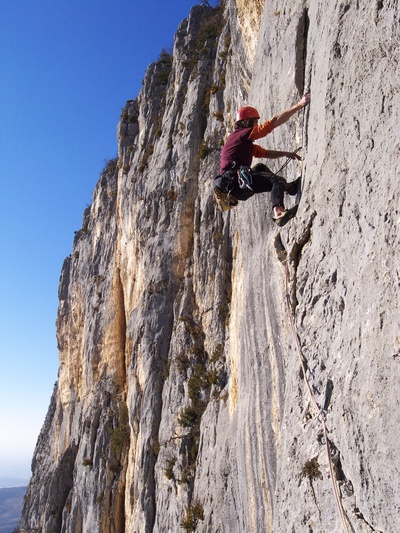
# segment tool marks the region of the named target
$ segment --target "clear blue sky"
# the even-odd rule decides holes
[[[74,231],[80,229],[83,210],[91,201],[92,192],[106,160],[117,154],[116,129],[121,110],[127,100],[137,96],[147,66],[157,59],[162,48],[170,48],[180,21],[187,17],[192,6],[202,2],[193,0],[1,0],[0,5],[0,240],[0,476],[29,477],[32,453],[48,407],[54,384],[57,380],[58,358],[55,333],[58,281],[64,258],[71,253]]]

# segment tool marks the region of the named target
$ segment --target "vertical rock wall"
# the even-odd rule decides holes
[[[399,371],[399,143],[399,15],[397,2],[270,2],[229,0],[220,9],[197,5],[176,31],[173,55],[164,51],[147,70],[139,97],[126,103],[118,127],[119,157],[104,169],[60,277],[57,329],[60,359],[59,378],[34,455],[33,472],[24,507],[20,530],[27,532],[240,532],[390,532],[399,530],[399,419],[396,396]],[[268,195],[258,195],[229,213],[219,213],[213,199],[210,178],[217,173],[220,148],[233,123],[236,108],[246,103],[257,106],[265,119],[298,101],[306,85],[312,90],[312,105],[259,143],[268,148],[293,149],[303,146],[303,167],[292,162],[284,172],[289,181],[303,174],[303,194],[297,218],[281,231],[272,222]],[[317,418],[304,376],[319,407],[324,407],[334,471],[332,480],[323,429]],[[288,262],[279,262],[276,245],[285,247]],[[329,403],[325,397],[327,383],[333,386]],[[333,481],[340,492],[340,505],[336,502]]]

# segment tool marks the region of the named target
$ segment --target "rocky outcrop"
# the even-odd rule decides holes
[[[396,1],[321,4],[294,0],[282,3],[230,0],[220,7],[196,6],[176,31],[173,54],[163,51],[146,72],[139,96],[125,104],[118,127],[119,158],[106,164],[60,277],[57,328],[60,364],[59,377],[33,459],[33,474],[24,504],[21,526],[23,532],[244,532],[390,532],[399,530],[399,441],[397,396],[400,350],[399,321],[399,143],[397,134],[399,118],[399,15]],[[210,178],[218,172],[219,150],[233,123],[235,110],[245,102],[257,106],[265,119],[297,101],[307,85],[311,90],[312,104],[262,142],[265,147],[293,149],[303,146],[302,168],[291,162],[284,173],[290,181],[302,170],[304,192],[296,219],[280,231],[272,222],[268,195],[259,195],[222,215],[214,202]]]

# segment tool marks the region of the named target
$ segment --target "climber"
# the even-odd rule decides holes
[[[216,199],[226,196],[230,205],[237,205],[238,200],[245,201],[256,193],[271,192],[271,198],[273,210],[273,220],[279,225],[284,225],[288,220],[289,211],[285,210],[283,198],[285,192],[292,196],[296,195],[300,184],[300,178],[290,183],[286,182],[285,178],[275,175],[266,165],[259,163],[254,168],[250,168],[253,157],[260,158],[274,159],[284,157],[300,160],[302,159],[294,152],[269,150],[253,143],[256,140],[264,137],[277,127],[283,124],[300,109],[308,105],[310,101],[310,94],[306,93],[297,104],[273,117],[262,124],[258,125],[260,117],[259,112],[254,107],[246,106],[238,110],[236,117],[235,130],[230,134],[223,147],[220,162],[220,175],[214,178]]]

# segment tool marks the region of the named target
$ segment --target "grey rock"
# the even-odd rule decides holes
[[[399,58],[399,14],[396,2],[313,3],[291,0],[276,7],[269,2],[226,1],[221,24],[216,9],[197,5],[177,30],[172,58],[163,55],[147,69],[138,99],[126,102],[118,129],[119,157],[103,171],[61,274],[57,326],[60,363],[59,378],[33,458],[33,471],[20,524],[23,532],[179,532],[183,530],[213,533],[314,532],[392,532],[400,530],[399,417],[397,394],[400,352],[399,315]],[[312,104],[259,143],[269,148],[293,150],[303,145],[303,164],[291,163],[284,172],[290,182],[302,172],[304,189],[297,217],[281,230],[272,223],[269,195],[259,195],[222,215],[213,200],[211,177],[217,174],[221,144],[233,125],[235,110],[246,102],[257,106],[265,120],[298,100],[307,85],[311,89]],[[332,477],[323,426],[316,413],[323,405],[332,459]],[[278,234],[288,260],[280,262],[276,247]],[[333,386],[328,402],[327,382]],[[341,496],[336,502],[334,483]]]

